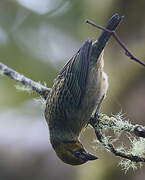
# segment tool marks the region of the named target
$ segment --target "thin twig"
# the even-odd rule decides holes
[[[47,88],[46,86],[41,85],[41,84],[30,79],[19,73],[5,65],[6,64],[0,63],[0,74],[3,74],[11,78],[12,79],[17,80],[15,81],[19,82],[27,87],[28,87],[40,95],[45,99],[46,99],[48,95],[51,90],[51,88]]]
[[[136,57],[131,53],[131,50],[130,52],[124,43],[123,43],[115,31],[112,31],[105,28],[101,26],[97,25],[94,23],[88,20],[87,19],[86,23],[91,25],[97,28],[112,34],[112,35],[118,43],[123,49],[125,52],[125,53],[130,59],[135,61],[144,66],[145,66],[145,62],[142,61]]]

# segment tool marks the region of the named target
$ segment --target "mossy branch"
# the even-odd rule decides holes
[[[46,99],[48,95],[51,90],[51,88],[47,88],[47,87],[42,85],[39,83],[32,80],[17,72],[11,68],[2,63],[0,63],[0,73],[1,75],[5,75],[14,80],[21,83],[22,84],[27,87],[34,91],[40,95],[45,99]]]
[[[106,127],[108,129],[113,129],[114,132],[120,132],[122,131],[126,132],[131,133],[139,137],[141,137],[145,138],[145,127],[142,126],[137,124],[135,125],[131,124],[130,122],[123,119],[123,115],[121,115],[121,113],[118,114],[110,117],[104,114],[101,114],[97,117],[99,117],[97,121],[98,123],[99,121],[99,126],[104,129]]]
[[[133,167],[135,167],[136,166],[132,163],[134,162],[136,163],[141,162],[145,162],[145,127],[144,127],[140,125],[134,125],[129,122],[124,120],[122,115],[120,114],[113,116],[110,117],[104,114],[99,114],[95,113],[94,117],[91,117],[90,122],[91,125],[95,131],[96,136],[99,142],[102,144],[104,148],[115,155],[128,160],[128,166],[124,169],[128,169],[129,167],[129,165]],[[119,148],[115,147],[112,142],[116,139],[108,140],[111,139],[107,137],[103,132],[109,129],[110,129],[114,132],[115,136],[115,138],[120,134],[125,132],[129,134],[133,134],[137,136],[138,138],[139,139],[134,138],[134,140],[131,140],[131,144],[132,146],[129,150],[125,150],[127,149],[123,147]],[[122,160],[121,165],[124,166],[125,164],[126,162],[126,160],[124,164],[123,161]]]

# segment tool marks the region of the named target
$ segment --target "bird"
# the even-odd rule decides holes
[[[90,161],[98,159],[95,155],[89,153],[84,147],[79,138],[81,133],[83,129],[87,127],[89,124],[92,125],[92,117],[99,114],[101,105],[106,96],[108,88],[108,78],[107,74],[103,71],[104,63],[103,54],[105,46],[112,34],[111,32],[114,31],[122,20],[122,15],[114,14],[109,21],[106,27],[106,31],[104,28],[102,33],[97,40],[86,40],[81,47],[73,57],[66,63],[62,69],[58,74],[55,80],[52,88],[46,100],[45,116],[46,122],[47,120],[50,136],[50,141],[54,150],[59,158],[65,163],[71,165],[80,165]],[[85,21],[88,23],[94,25],[93,23],[89,23],[89,21]]]
[[[99,111],[101,102],[106,96],[107,91],[108,87],[108,78],[107,74],[103,70],[104,65],[103,52],[99,55],[100,51],[98,55],[94,56],[94,47],[99,49],[99,43],[95,42],[91,40],[86,40],[78,51],[64,66],[57,76],[55,80],[51,91],[48,96],[46,103],[45,114],[45,118],[48,124],[50,135],[50,141],[54,150],[59,158],[65,163],[71,165],[80,165],[90,161],[98,159],[95,155],[89,153],[83,146],[79,139],[81,131],[88,126],[91,117],[93,113]]]

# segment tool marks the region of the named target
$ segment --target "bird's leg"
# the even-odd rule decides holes
[[[94,112],[91,118],[90,117],[89,123],[92,127],[97,123],[98,124],[99,119],[100,115],[99,111],[100,112],[101,105],[104,98],[104,97],[103,95],[95,111],[95,114]]]
[[[97,123],[99,119],[100,116],[96,111],[94,115],[93,116],[93,117],[90,118],[89,123],[93,128]]]

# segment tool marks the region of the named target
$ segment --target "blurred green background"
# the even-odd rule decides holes
[[[145,0],[134,0],[0,0],[0,61],[11,67],[17,71],[33,79],[42,83],[46,82],[49,88],[53,85],[53,80],[66,61],[78,50],[84,40],[89,38],[95,39],[99,36],[100,31],[84,23],[85,19],[90,19],[96,23],[105,26],[110,17],[115,13],[125,16],[124,20],[118,29],[118,33],[133,53],[138,57],[143,60],[145,59]],[[119,159],[110,154],[103,151],[97,151],[97,147],[94,144],[94,134],[92,129],[88,129],[81,135],[85,146],[99,157],[99,160],[80,166],[74,167],[62,163],[56,156],[49,142],[49,135],[43,112],[44,108],[36,94],[30,94],[20,91],[15,88],[16,83],[6,77],[0,77],[0,180],[55,180],[59,179],[78,180],[112,180],[116,179],[121,180],[144,180],[145,174],[145,166],[134,172],[130,170],[125,174],[118,165]],[[125,56],[123,51],[112,38],[106,48],[104,57],[105,61],[105,70],[109,76],[109,89],[107,98],[104,102],[102,112],[109,114],[121,112],[125,113],[125,117],[135,123],[140,123],[145,125],[144,119],[145,113],[145,69],[140,65],[130,60]]]

